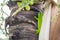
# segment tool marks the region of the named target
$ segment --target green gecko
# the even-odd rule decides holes
[[[37,33],[39,35],[41,28],[42,23],[43,13],[41,12],[38,13],[38,18],[34,17],[38,20],[38,27],[36,31],[36,35]]]

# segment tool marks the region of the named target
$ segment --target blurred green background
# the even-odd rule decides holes
[[[9,16],[10,15],[10,11],[8,6],[6,4],[8,3],[6,2],[10,0],[0,0],[0,40],[10,40],[7,38],[9,38],[7,34],[6,36],[5,27],[5,18]]]

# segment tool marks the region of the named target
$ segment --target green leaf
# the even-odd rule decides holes
[[[29,11],[30,10],[30,6],[28,4],[25,8],[27,8],[25,9]]]
[[[21,3],[19,2],[17,2],[18,7],[20,7]]]
[[[34,4],[34,0],[30,0],[30,5],[33,5]]]

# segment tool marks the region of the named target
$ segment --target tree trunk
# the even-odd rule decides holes
[[[39,11],[43,8],[39,7],[42,5],[38,4],[34,5],[34,7],[39,9],[40,10],[34,9],[34,8],[29,11],[24,10],[19,12],[17,12],[19,13],[14,16],[11,16],[18,8],[19,7],[12,2],[8,2],[10,3],[8,5],[11,10],[11,15],[7,18],[6,19],[6,24],[9,25],[9,40],[38,40],[38,35],[35,33],[37,28],[37,20],[33,17],[36,16],[37,18],[38,12]]]

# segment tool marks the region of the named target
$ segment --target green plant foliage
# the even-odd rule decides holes
[[[22,0],[22,2],[21,3],[17,2],[18,7],[20,7],[11,15],[14,16],[15,15],[25,7],[28,5],[33,5],[35,3],[39,3],[41,1],[39,0]],[[28,9],[26,8],[28,10],[31,8],[28,6]],[[16,0],[16,1],[17,1],[18,0]]]
[[[18,7],[20,7],[21,3],[19,2],[17,2]]]
[[[7,36],[8,36],[8,34],[6,34],[6,32],[5,33],[4,22],[6,17],[4,17],[9,15],[5,13],[3,8],[4,6],[7,5],[8,2],[7,2],[7,0],[3,0],[3,2],[2,3],[0,3],[0,35],[2,35],[3,38],[0,38],[0,40],[8,40],[8,37]],[[4,35],[6,38],[3,37]],[[7,36],[6,35],[7,35]]]
[[[30,5],[33,5],[34,4],[34,0],[30,0]]]
[[[24,8],[26,8],[26,10],[30,10],[30,6],[28,5]]]
[[[26,0],[22,0],[22,3],[19,2],[17,2],[18,7],[20,7],[22,4],[23,3],[24,6],[24,3],[27,4],[28,1],[29,0],[25,1]],[[30,10],[30,6],[28,5],[26,5],[26,7],[25,6],[26,10]],[[31,0],[29,2],[31,3],[28,4],[33,5],[33,0]]]
[[[42,22],[43,14],[44,13],[40,12],[38,14],[38,19],[37,17],[38,23],[38,29],[36,30],[36,34],[39,34],[41,29]]]
[[[32,0],[22,0],[21,4],[17,2],[17,3],[19,7],[12,15],[13,17],[15,15],[25,7],[30,4],[30,1]]]

